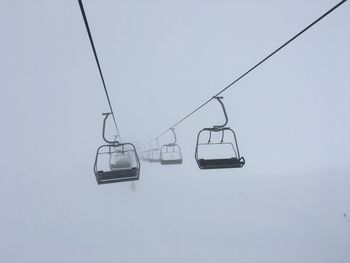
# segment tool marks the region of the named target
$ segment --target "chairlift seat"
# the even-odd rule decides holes
[[[244,166],[245,162],[244,158],[242,156],[240,159],[232,157],[233,158],[215,159],[199,159],[198,161],[198,165],[200,169],[212,169],[231,168],[240,168]]]
[[[166,165],[177,164],[182,164],[183,160],[182,162],[182,159],[162,159],[161,162],[162,165]]]
[[[98,171],[96,175],[96,177],[98,184],[103,184],[119,182],[132,181],[139,180],[139,169],[135,167],[134,168],[128,169],[120,169],[109,171]]]

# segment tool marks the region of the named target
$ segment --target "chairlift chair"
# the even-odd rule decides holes
[[[198,133],[195,152],[195,158],[199,168],[202,169],[211,169],[234,168],[240,168],[244,166],[245,162],[245,158],[240,156],[236,135],[234,131],[230,127],[226,127],[228,120],[227,114],[223,102],[221,101],[222,97],[215,97],[220,104],[223,110],[224,115],[226,120],[223,125],[216,125],[211,128],[204,128]],[[225,149],[230,149],[229,155],[225,157],[215,158],[205,158],[201,157],[199,147],[202,146],[209,146],[213,147],[224,146],[228,147]],[[212,142],[212,133],[221,133],[221,140],[218,142]],[[229,135],[233,136],[233,141],[224,142],[225,138]],[[204,142],[200,139],[205,135],[207,136],[208,140]]]
[[[149,161],[150,157],[150,151],[148,150],[144,152],[144,161]]]
[[[102,136],[104,140],[107,144],[101,146],[97,149],[94,166],[94,171],[96,178],[98,184],[103,184],[119,182],[132,181],[139,180],[140,168],[140,163],[135,146],[131,143],[121,143],[117,140],[111,141],[105,138],[105,129],[106,121],[108,117],[111,113],[104,113],[105,117],[103,123],[103,129]]]
[[[148,161],[152,163],[160,162],[161,161],[160,156],[160,152],[159,143],[158,139],[154,140],[156,141],[156,147],[151,148],[149,151],[149,157]]]
[[[149,162],[154,163],[162,161],[160,159],[160,150],[158,149],[153,149],[151,150],[150,151],[150,156],[148,160]]]
[[[178,164],[182,164],[183,160],[180,146],[176,143],[177,141],[176,135],[174,129],[174,128],[169,129],[171,130],[174,137],[174,142],[168,144],[162,145],[162,146],[160,150],[160,161],[162,165]]]
[[[146,151],[142,151],[141,154],[141,160],[144,161],[148,161],[148,157],[146,156],[148,156],[148,152]]]

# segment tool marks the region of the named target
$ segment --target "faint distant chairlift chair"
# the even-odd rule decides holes
[[[144,161],[148,161],[149,163],[150,155],[150,151],[148,150],[144,152]]]
[[[160,161],[162,165],[178,164],[182,164],[183,160],[180,146],[175,142],[177,142],[177,138],[175,133],[174,128],[169,129],[171,130],[174,137],[174,142],[168,144],[162,145],[161,149],[160,150]]]
[[[157,163],[161,162],[160,155],[160,148],[158,139],[155,139],[156,143],[156,147],[151,148],[149,152],[149,157],[148,161],[152,163]]]
[[[245,164],[245,158],[240,156],[236,135],[234,131],[230,127],[226,127],[228,119],[225,107],[222,101],[223,97],[214,97],[219,102],[221,106],[226,120],[223,125],[216,125],[211,128],[204,128],[198,133],[195,152],[195,158],[199,168],[202,169],[211,169],[234,168],[242,168]],[[227,145],[230,150],[228,157],[222,158],[207,158],[207,159],[199,157],[199,146],[203,145],[215,147],[221,145]],[[211,142],[212,133],[221,133],[221,142]],[[234,141],[232,142],[224,142],[225,134],[229,133],[233,135]],[[204,143],[199,140],[205,133],[208,137],[208,141]]]
[[[105,136],[105,129],[106,121],[108,117],[111,113],[104,113],[103,129],[102,134],[103,139],[107,144],[100,146],[97,150],[94,166],[94,171],[96,178],[98,184],[103,184],[120,182],[131,181],[139,180],[140,168],[140,163],[135,146],[131,143],[121,143],[115,140],[111,141],[107,140]],[[105,161],[103,167],[105,170],[99,168],[101,167],[100,159],[105,155],[109,156],[107,164]]]
[[[148,156],[147,158],[148,152],[146,151],[142,151],[141,154],[141,160],[144,161],[148,161]]]

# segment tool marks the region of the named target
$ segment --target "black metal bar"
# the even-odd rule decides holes
[[[225,123],[221,125],[214,125],[213,128],[215,129],[219,129],[224,128],[227,124],[228,122],[228,118],[226,110],[224,105],[222,101],[223,97],[218,97],[218,96],[214,98],[220,103],[220,104],[222,108],[225,118]]]
[[[88,35],[90,42],[94,55],[99,72],[104,89],[106,97],[107,97],[108,104],[112,115],[116,130],[117,134],[119,137],[120,140],[120,134],[117,125],[113,110],[108,92],[105,81],[100,64],[97,53],[92,36],[88,22],[87,18],[82,1],[83,0],[78,0],[80,8],[83,18],[84,22]]]

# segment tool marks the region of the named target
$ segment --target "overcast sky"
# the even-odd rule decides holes
[[[192,262],[345,262],[350,262],[350,143],[349,136],[350,90],[350,4],[346,3],[282,51],[223,94],[230,125],[236,132],[241,153],[247,160],[244,169],[200,171],[194,160],[195,139],[199,130],[222,121],[223,115],[215,100],[175,129],[184,155],[184,163],[180,166],[162,167],[156,164],[142,163],[140,180],[133,191],[129,182],[98,186],[92,170],[96,148],[101,144],[102,113],[109,110],[77,1],[23,0],[0,0],[0,119],[0,164],[2,168],[0,190],[0,262]],[[245,1],[217,0],[140,1],[84,0],[85,7],[123,141],[146,142],[173,124],[224,87],[338,2],[333,0]],[[167,134],[159,139],[166,144],[171,137]]]

